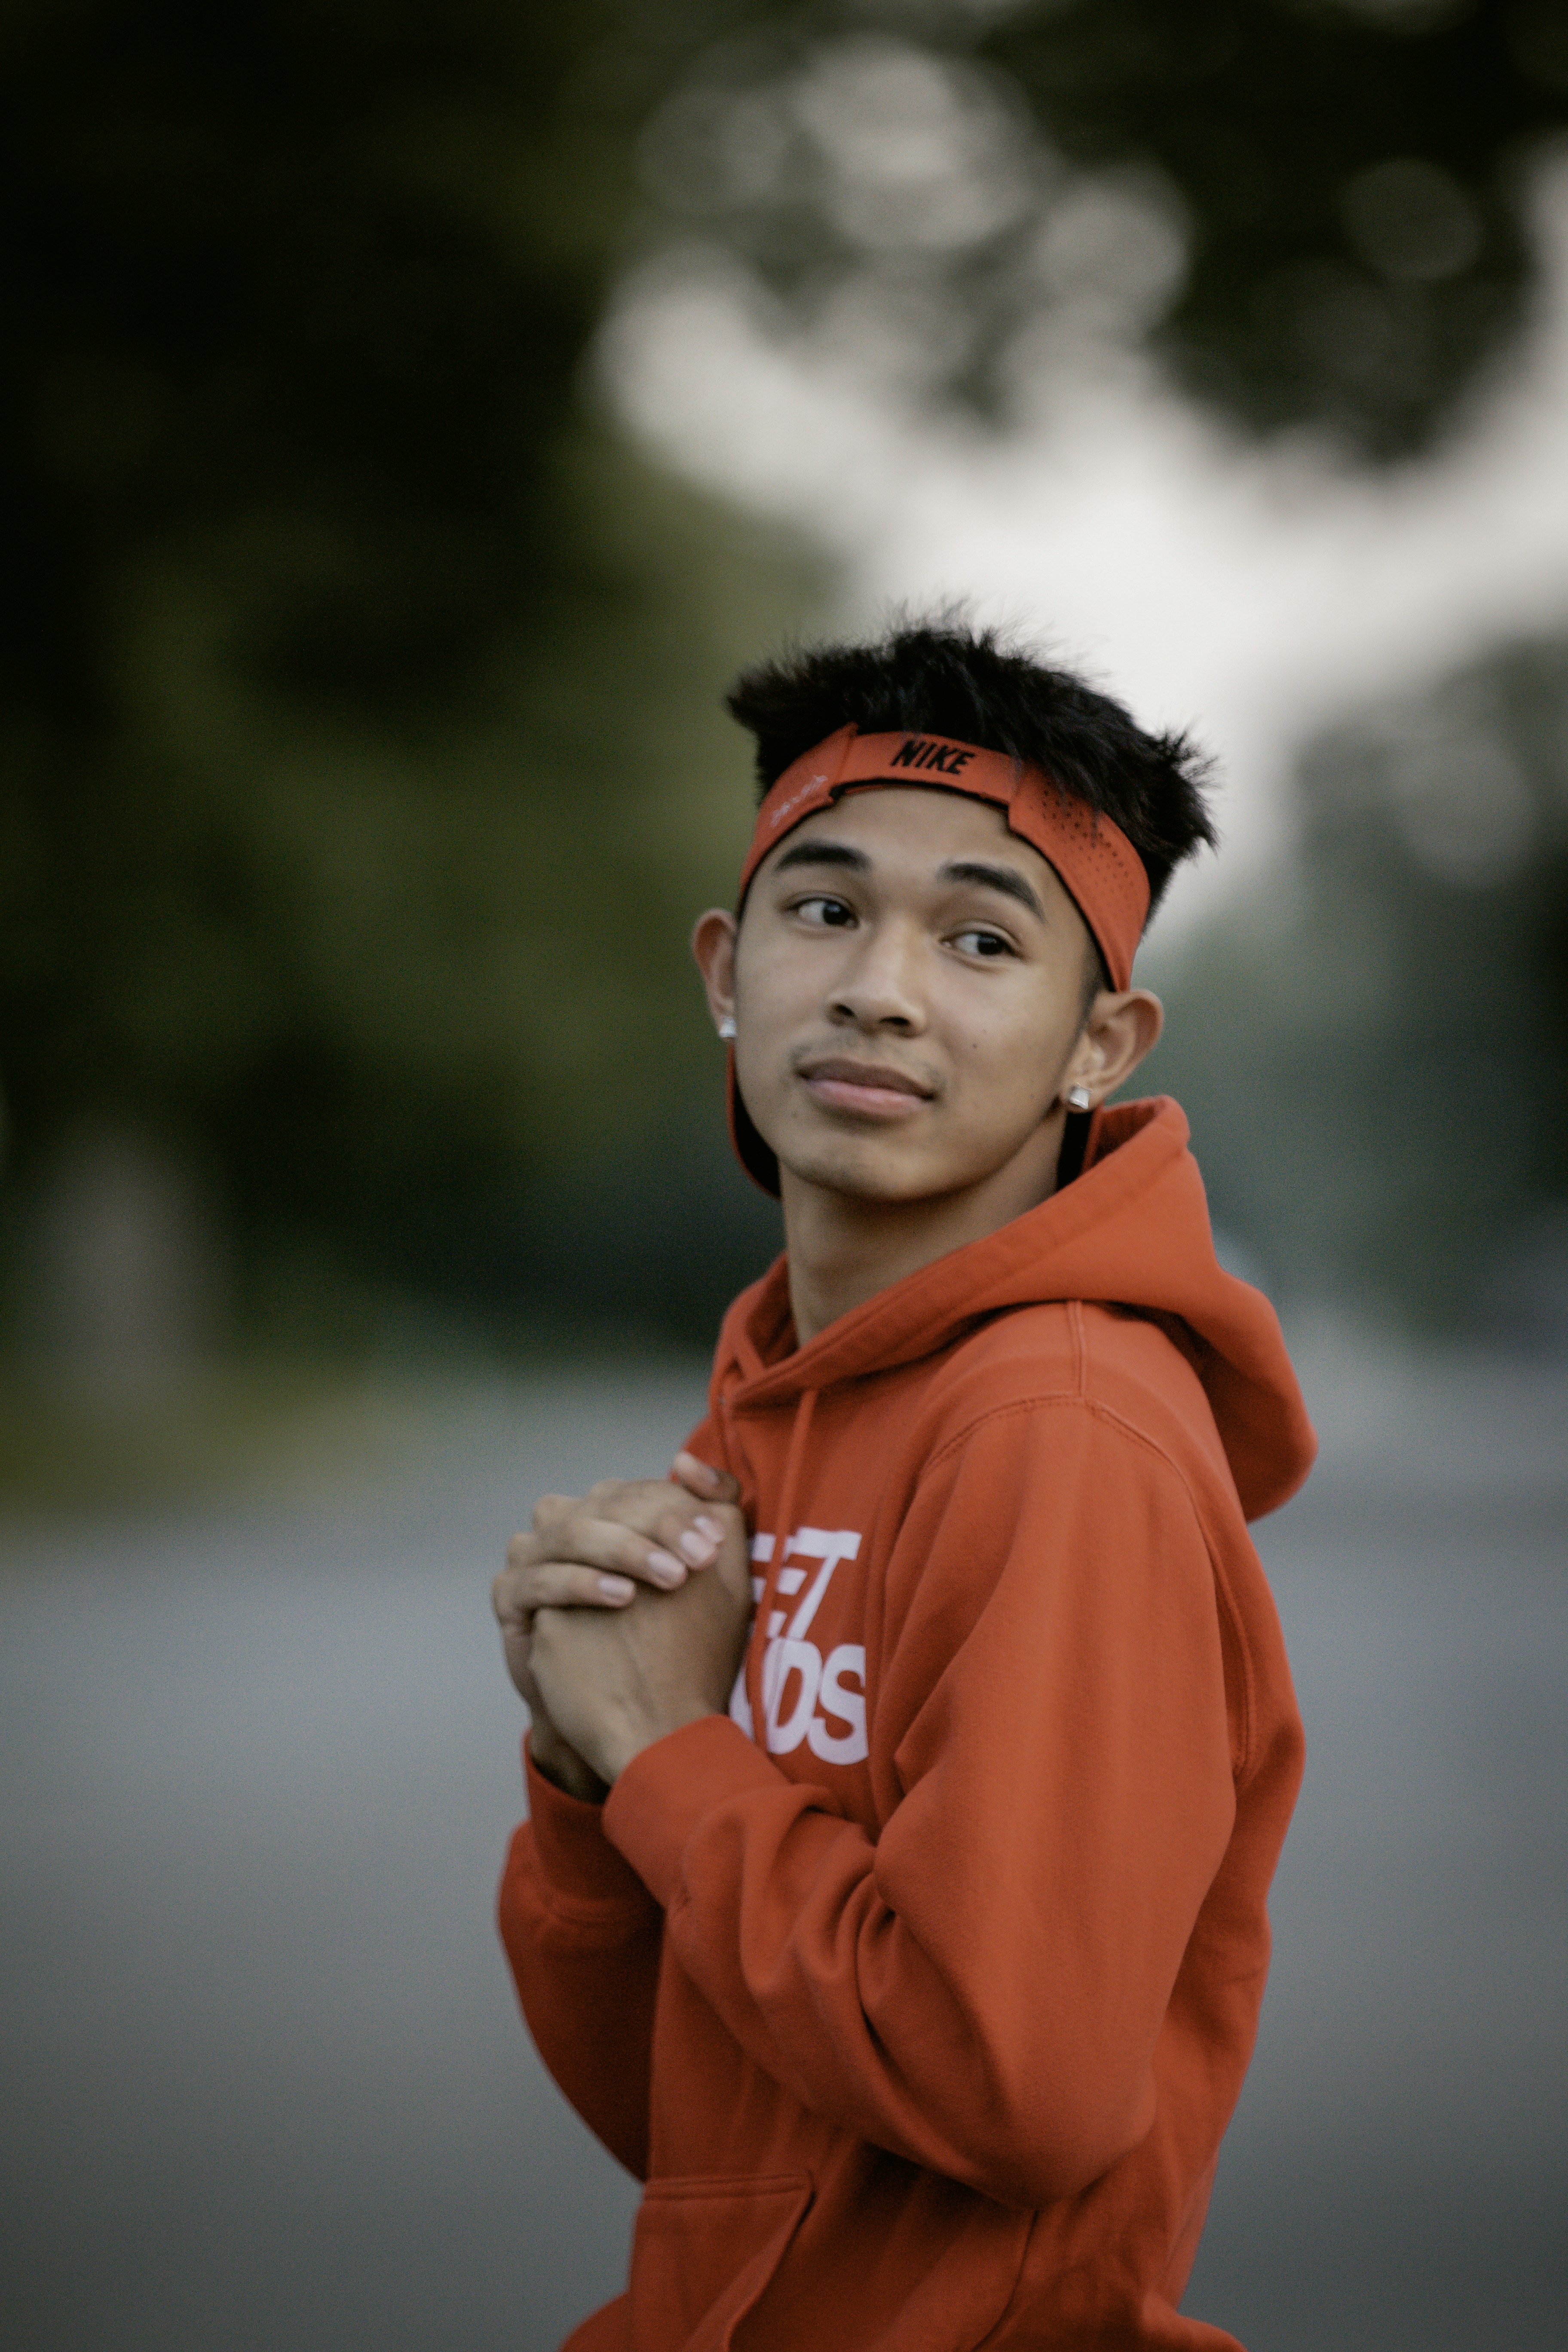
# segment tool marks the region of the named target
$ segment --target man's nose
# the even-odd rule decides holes
[[[923,995],[919,982],[923,944],[910,927],[900,924],[870,928],[860,934],[847,964],[838,974],[833,996],[833,1014],[868,1031],[887,1028],[904,1034],[918,1033],[925,1024]]]

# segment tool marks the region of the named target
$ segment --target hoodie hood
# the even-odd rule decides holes
[[[785,1257],[734,1302],[724,1322],[715,1370],[715,1392],[733,1412],[775,1405],[932,1355],[988,1318],[1024,1306],[1071,1300],[1113,1305],[1166,1322],[1203,1382],[1246,1516],[1251,1520],[1279,1507],[1300,1486],[1315,1457],[1316,1442],[1272,1306],[1255,1287],[1225,1272],[1215,1256],[1205,1194],[1184,1114],[1173,1099],[1156,1097],[1096,1112],[1080,1175],[1037,1208],[901,1279],[836,1320],[803,1347],[794,1345]]]

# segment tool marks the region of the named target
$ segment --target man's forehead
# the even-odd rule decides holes
[[[1004,808],[994,803],[932,786],[898,784],[848,790],[829,807],[815,812],[796,824],[770,862],[778,864],[784,850],[823,839],[860,849],[875,863],[895,856],[937,867],[970,848],[981,847],[989,858],[1003,854],[1029,874],[1050,870],[1048,861],[1030,844],[1010,831]]]

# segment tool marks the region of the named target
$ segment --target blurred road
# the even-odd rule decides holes
[[[14,1532],[0,1541],[0,1854],[7,1919],[0,1959],[0,2343],[27,2352],[544,2352],[622,2273],[632,2190],[564,2107],[527,2049],[489,1921],[493,1883],[518,1803],[516,1709],[496,1658],[485,1590],[501,1542],[540,1489],[661,1466],[697,1411],[698,1381],[649,1372],[614,1390],[584,1379],[462,1405],[370,1507],[295,1507],[125,1527]],[[1562,2341],[1568,2202],[1568,1385],[1484,1365],[1426,1377],[1326,1358],[1310,1389],[1328,1444],[1308,1495],[1262,1530],[1309,1722],[1310,1775],[1273,1904],[1279,1949],[1260,2049],[1227,2149],[1188,2306],[1267,2352],[1435,2352]]]

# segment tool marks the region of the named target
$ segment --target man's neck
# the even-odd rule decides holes
[[[1046,1121],[1026,1151],[981,1183],[950,1194],[901,1202],[856,1196],[781,1172],[791,1304],[797,1343],[804,1345],[832,1322],[911,1273],[994,1232],[1048,1197],[1055,1186],[1063,1123],[1059,1113]]]

